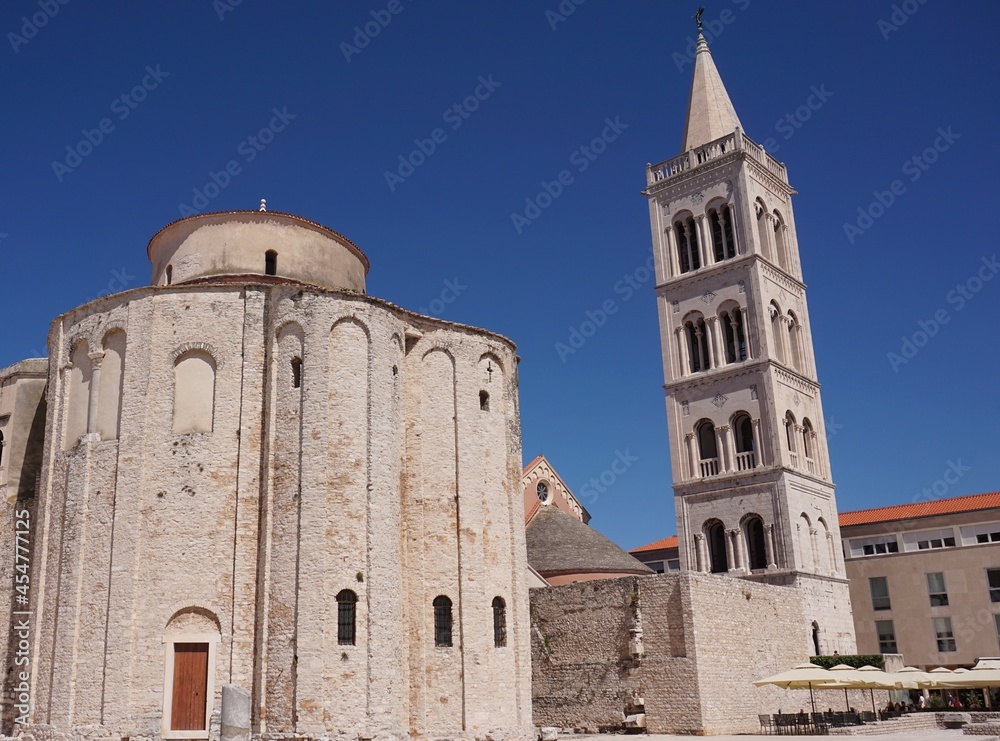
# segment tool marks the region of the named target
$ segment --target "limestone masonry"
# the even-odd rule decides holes
[[[0,415],[8,415],[19,457],[7,464],[6,497],[30,508],[32,517],[30,720],[33,728],[97,738],[219,738],[222,686],[238,685],[251,693],[251,732],[264,736],[523,738],[533,735],[516,355],[512,342],[489,332],[416,315],[363,294],[368,260],[348,239],[304,218],[273,212],[240,211],[196,216],[171,224],[150,240],[154,284],[90,302],[54,320],[47,369],[36,360],[2,371]],[[23,448],[38,408],[44,415],[44,446],[36,497]],[[19,681],[10,646],[6,658],[8,698]],[[8,701],[5,733],[19,709]]]

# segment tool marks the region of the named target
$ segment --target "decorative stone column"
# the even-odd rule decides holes
[[[88,436],[97,434],[97,420],[99,405],[99,396],[101,368],[104,355],[104,351],[93,351],[88,353],[88,358],[90,358],[92,371],[89,394],[87,433]]]
[[[765,525],[765,552],[767,563],[767,569],[771,570],[778,569],[775,560],[774,527],[773,523]]]
[[[717,362],[714,367],[721,367],[727,364],[726,358],[724,333],[718,316],[714,315],[709,320],[713,336],[715,339],[717,351],[716,356]]]
[[[728,472],[737,472],[739,468],[737,463],[735,443],[735,435],[730,425],[725,425],[720,428],[723,434],[727,460],[727,465],[725,470]]]
[[[702,371],[706,370],[708,367],[705,356],[705,350],[704,345],[701,340],[703,336],[702,328],[696,325],[694,328],[695,341],[700,361],[700,366]]]
[[[697,246],[695,232],[690,221],[686,221],[684,224],[684,228],[686,239],[686,250],[688,258],[689,271],[694,269],[693,263],[693,259]]]
[[[695,533],[694,536],[695,547],[696,567],[696,571],[703,573],[707,571],[704,556],[704,535],[701,533]]]
[[[678,354],[680,361],[679,377],[685,376],[691,374],[691,367],[689,355],[689,347],[687,331],[685,326],[681,325],[674,330],[677,337],[677,341],[679,352]]]
[[[761,467],[764,465],[763,456],[763,449],[761,445],[760,418],[752,419],[752,426],[755,449],[755,467]]]
[[[705,235],[708,231],[705,226],[705,214],[700,214],[695,216],[699,240],[699,246],[701,258],[701,264],[703,267],[713,264],[715,261],[710,259],[710,253],[714,258],[714,251],[709,250],[708,245],[708,240]]]
[[[690,467],[690,479],[695,479],[700,478],[700,472],[697,467],[697,460],[695,446],[694,433],[687,433],[685,438],[688,450],[688,454]]]
[[[734,542],[734,548],[736,559],[736,563],[737,569],[745,573],[750,573],[749,561],[745,547],[745,541],[743,537],[742,527],[737,527],[731,531]]]
[[[717,462],[717,469],[720,474],[728,471],[728,463],[724,454],[725,446],[725,439],[724,430],[729,428],[719,427],[715,427]]]
[[[725,540],[727,560],[728,571],[732,572],[736,570],[735,561],[734,548],[731,535],[732,531],[726,531],[725,534],[726,535]]]
[[[750,325],[748,319],[748,306],[743,306],[739,308],[740,314],[741,326],[743,330],[747,358],[747,361],[753,359],[753,352],[751,347],[750,330]]]
[[[669,225],[664,229],[667,247],[666,249],[667,253],[665,262],[663,261],[664,267],[667,271],[667,277],[676,277],[679,273],[679,266],[676,265],[677,259],[677,250],[673,227]]]

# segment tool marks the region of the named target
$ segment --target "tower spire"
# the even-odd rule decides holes
[[[706,40],[701,30],[701,8],[695,17],[699,27],[695,54],[693,79],[681,151],[687,151],[722,137],[732,132],[738,127],[742,127],[714,62]]]

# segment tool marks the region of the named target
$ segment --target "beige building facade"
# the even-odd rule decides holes
[[[800,629],[816,653],[854,653],[854,629],[840,539],[797,235],[786,168],[744,133],[703,36],[699,35],[682,154],[646,168],[647,189],[656,271],[656,284],[681,570],[721,574],[796,588],[803,597],[804,623]]]
[[[1000,656],[1000,493],[989,493],[840,514],[840,523],[860,653],[902,653],[905,663],[925,669],[940,667],[971,667],[979,658]]]
[[[526,738],[532,734],[528,613],[515,349],[509,340],[486,331],[420,316],[364,294],[368,260],[346,237],[301,217],[261,210],[194,216],[169,225],[150,240],[153,284],[88,303],[54,320],[47,363],[29,362],[35,383],[45,385],[44,447],[32,533],[30,723],[89,737],[218,739],[223,685],[236,685],[251,693],[251,732],[260,736]],[[13,433],[8,450],[18,450],[21,434]],[[0,412],[10,406],[4,380]],[[16,409],[7,419],[24,425]]]

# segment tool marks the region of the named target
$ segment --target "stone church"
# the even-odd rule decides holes
[[[516,348],[498,334],[414,314],[365,294],[368,258],[343,235],[299,216],[262,209],[198,215],[168,224],[149,241],[152,285],[94,300],[55,319],[49,337],[49,359],[24,361],[0,373],[0,482],[10,504],[4,520],[4,543],[15,544],[15,518],[31,522],[30,630],[5,648],[5,733],[15,716],[35,727],[92,738],[218,739],[224,684],[249,692],[249,731],[262,736],[525,738],[533,735]],[[3,563],[5,584],[15,584],[15,558]],[[26,606],[7,604],[5,617],[14,624]]]

